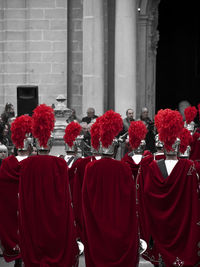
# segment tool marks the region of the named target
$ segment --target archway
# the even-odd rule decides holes
[[[160,37],[158,43],[156,65],[156,110],[163,108],[177,108],[180,101],[186,99],[193,105],[197,105],[200,101],[200,21],[198,12],[197,1],[193,0],[189,5],[180,0],[175,1],[173,0],[161,0],[158,11],[159,11],[158,29]]]

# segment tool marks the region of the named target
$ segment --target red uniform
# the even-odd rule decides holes
[[[19,217],[20,243],[22,258],[27,267],[34,267],[41,266],[56,267],[76,266],[78,250],[76,239],[76,232],[74,222],[74,218],[69,189],[68,170],[66,162],[62,159],[57,157],[46,155],[39,155],[28,158],[22,162],[21,166],[19,192]]]
[[[199,184],[194,163],[186,159],[180,159],[173,169],[170,175],[166,178],[163,177],[159,168],[157,162],[153,161],[150,165],[145,176],[144,189],[145,205],[152,236],[161,255],[167,267],[176,266],[196,266],[197,263],[200,263],[200,251],[199,247],[200,241],[200,198],[198,190]]]
[[[74,208],[75,222],[76,220],[77,226],[77,232],[78,236],[82,241],[83,239],[82,230],[83,232],[82,225],[82,188],[84,175],[87,164],[96,159],[93,157],[87,157],[85,158],[81,158],[77,163],[75,167],[74,173],[73,184],[72,197]]]
[[[191,146],[190,158],[191,160],[195,160],[200,161],[200,134],[199,132],[195,132],[193,136],[193,140]]]
[[[104,158],[90,163],[89,162],[86,168],[83,184],[83,207],[84,229],[84,235],[85,257],[87,267],[109,267],[113,266],[124,267],[130,267],[137,266],[139,255],[139,248],[138,225],[136,214],[136,204],[135,185],[130,168],[125,163],[109,158]]]
[[[3,249],[3,253],[4,259],[8,262],[12,261],[21,257],[19,249],[19,245],[18,224],[18,219],[17,215],[18,205],[18,195],[19,179],[19,175],[20,165],[18,161],[14,156],[10,156],[2,161],[2,164],[0,170],[0,212],[1,216],[0,221],[0,239]]]

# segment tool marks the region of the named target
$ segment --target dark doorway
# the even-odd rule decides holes
[[[160,38],[158,43],[156,69],[156,111],[162,108],[170,108],[174,109],[178,108],[178,103],[183,100],[188,100],[191,105],[197,105],[200,101],[200,22],[199,9],[197,5],[199,1],[194,0],[184,3],[186,1],[178,0],[161,0],[159,7],[159,16],[158,27]]]

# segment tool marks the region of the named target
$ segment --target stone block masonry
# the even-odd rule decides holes
[[[0,3],[0,111],[1,113],[7,101],[14,103],[16,113],[17,111],[17,86],[22,85],[38,85],[39,89],[39,103],[45,103],[49,105],[56,103],[55,98],[60,94],[67,96],[67,28],[68,27],[67,18],[68,14],[67,9],[67,0],[1,0]],[[75,26],[80,28],[80,24]]]

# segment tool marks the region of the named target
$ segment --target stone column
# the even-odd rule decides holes
[[[103,0],[84,0],[83,3],[83,115],[85,115],[88,107],[94,107],[97,115],[103,114],[104,88],[104,38],[103,31],[104,33],[103,24]]]
[[[120,113],[124,118],[125,113],[128,108],[133,108],[136,114],[136,4],[134,0],[116,0],[116,14],[115,37],[115,111]]]

